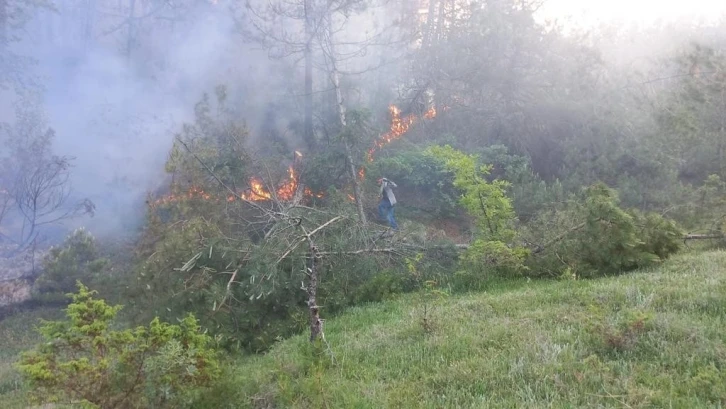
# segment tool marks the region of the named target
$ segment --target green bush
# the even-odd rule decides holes
[[[451,181],[451,175],[442,162],[426,151],[414,150],[402,152],[392,157],[380,158],[375,161],[369,176],[374,179],[384,176],[396,181],[404,195],[409,196],[405,206],[409,209],[414,207],[427,212],[436,217],[451,217],[457,215],[458,194]]]
[[[675,221],[666,219],[661,215],[657,213],[644,213],[634,209],[627,211],[631,215],[638,230],[638,235],[642,243],[640,249],[645,252],[651,254],[655,254],[660,260],[664,260],[681,249],[683,242],[683,232],[677,225]]]
[[[34,288],[37,298],[45,299],[54,298],[64,298],[65,294],[73,291],[78,280],[86,282],[93,281],[106,267],[108,263],[106,259],[99,256],[95,239],[89,232],[81,228],[70,234],[61,245],[52,248],[43,260],[42,275],[35,281]]]
[[[584,196],[571,201],[561,208],[543,211],[528,225],[523,234],[528,242],[535,243],[535,250],[527,262],[533,275],[563,276],[592,277],[617,274],[657,263],[679,250],[681,246],[682,233],[674,221],[668,220],[658,214],[624,209],[620,206],[617,193],[603,184],[596,184],[584,190]]]
[[[515,228],[516,217],[511,200],[505,192],[512,185],[507,181],[495,178],[490,182],[493,165],[481,165],[478,156],[465,154],[448,146],[428,148],[427,153],[441,162],[445,168],[454,174],[453,184],[461,193],[459,202],[474,219],[477,229],[475,239],[461,258],[463,268],[470,272],[476,272],[483,276],[492,274],[508,276],[519,275],[527,269],[524,263],[528,251],[515,243],[517,232]],[[471,277],[467,275],[467,280],[471,281]]]
[[[527,221],[537,213],[541,208],[563,200],[565,194],[563,185],[557,180],[547,183],[537,174],[532,171],[531,157],[514,154],[504,145],[494,145],[485,147],[478,151],[481,162],[492,165],[488,180],[500,179],[505,180],[510,184],[507,189],[507,194],[511,199],[513,208],[520,221]]]
[[[524,274],[529,269],[523,264],[529,253],[528,249],[522,247],[510,246],[500,241],[487,241],[478,239],[472,242],[468,250],[463,254],[462,259],[463,264],[473,270],[479,269],[483,274],[491,274],[510,277],[517,276]]]
[[[584,206],[584,227],[576,236],[578,241],[579,271],[580,276],[595,276],[615,274],[651,264],[659,260],[655,254],[646,252],[645,243],[640,236],[632,216],[620,207],[617,193],[603,184],[596,184],[586,189],[586,196]]]
[[[405,284],[404,275],[391,270],[387,270],[382,272],[375,274],[361,285],[356,291],[353,297],[353,301],[357,304],[367,302],[379,302],[389,299],[396,294],[403,293]]]
[[[220,372],[217,354],[212,346],[212,338],[201,332],[196,319],[190,314],[177,325],[163,323],[156,317],[149,326],[123,330],[112,329],[116,315],[122,306],[109,306],[102,300],[93,298],[94,293],[78,282],[79,292],[72,295],[73,301],[66,310],[67,319],[63,321],[45,321],[39,329],[44,341],[33,350],[22,353],[18,368],[32,388],[32,397],[40,402],[81,403],[84,407],[105,409],[116,408],[143,408],[188,407],[202,389],[211,385],[218,377]]]

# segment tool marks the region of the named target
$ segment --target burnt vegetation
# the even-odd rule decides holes
[[[40,401],[85,402],[101,407],[203,407],[205,392],[219,381],[218,355],[264,354],[283,339],[305,332],[317,365],[335,365],[336,357],[325,335],[325,321],[352,307],[417,292],[424,338],[445,327],[438,307],[450,294],[483,291],[505,282],[596,279],[658,266],[676,253],[726,247],[726,25],[654,26],[640,29],[568,28],[543,20],[540,2],[442,0],[387,2],[353,0],[122,2],[0,0],[0,307],[23,300],[36,305],[56,305],[77,289],[66,320],[42,326],[43,338],[52,343],[25,355],[21,368],[29,383],[43,387]],[[637,316],[617,328],[600,322],[592,332],[607,354],[628,353],[650,332],[650,321]],[[380,178],[395,180],[399,231],[393,232],[378,213]],[[125,308],[106,306],[96,295]],[[151,393],[154,384],[165,385],[165,391]],[[93,390],[90,379],[104,379]]]

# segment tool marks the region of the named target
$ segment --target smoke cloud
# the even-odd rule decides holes
[[[174,136],[184,122],[192,122],[194,106],[205,92],[212,94],[216,85],[224,84],[230,88],[230,103],[253,130],[260,125],[266,107],[286,93],[280,82],[271,74],[280,63],[268,60],[266,53],[243,43],[236,30],[233,18],[222,10],[205,8],[195,22],[186,22],[182,28],[145,44],[143,49],[133,50],[130,59],[121,46],[109,46],[107,37],[91,46],[64,38],[50,42],[36,36],[22,46],[33,44],[35,63],[33,70],[44,86],[43,103],[49,126],[56,131],[54,150],[59,154],[73,157],[72,185],[75,199],[88,198],[96,204],[96,217],[69,222],[71,228],[82,224],[99,236],[129,232],[143,220],[145,196],[165,183],[163,166]],[[43,24],[63,17],[41,13],[33,24]],[[150,57],[153,65],[138,56],[139,52]]]

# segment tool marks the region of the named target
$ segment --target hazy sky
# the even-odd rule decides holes
[[[726,11],[726,0],[547,0],[541,10],[540,17],[566,19],[569,15],[573,24],[587,27],[591,27],[599,23],[620,22],[643,25],[650,24],[661,19],[667,21],[681,20],[685,17],[694,18],[701,18],[712,21],[720,18]]]

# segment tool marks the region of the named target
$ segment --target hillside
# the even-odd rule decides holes
[[[280,344],[267,355],[239,362],[226,390],[218,390],[211,399],[218,399],[216,407],[369,408],[516,407],[623,407],[630,408],[663,407],[684,408],[717,407],[726,403],[726,336],[723,330],[726,307],[726,252],[713,252],[697,255],[684,255],[673,258],[659,268],[618,277],[588,281],[551,282],[521,281],[517,286],[444,299],[433,309],[431,333],[426,333],[420,323],[422,310],[418,295],[408,295],[394,301],[358,308],[326,323],[325,335],[335,359],[326,353],[317,359],[303,334]]]
[[[231,364],[233,373],[196,407],[233,408],[385,408],[549,407],[560,408],[585,407],[641,408],[650,407],[696,408],[717,407],[726,401],[726,336],[722,330],[726,313],[726,251],[676,256],[658,268],[607,279],[551,282],[525,280],[493,283],[487,292],[441,298],[431,304],[430,331],[422,327],[423,300],[419,294],[408,294],[392,301],[350,309],[345,315],[326,321],[325,332],[330,351],[311,349],[305,333],[282,342],[264,356],[241,358]],[[12,368],[18,352],[39,341],[32,328],[39,318],[61,318],[58,310],[42,309],[19,313],[0,322],[0,398],[10,409],[27,407],[19,377]]]

